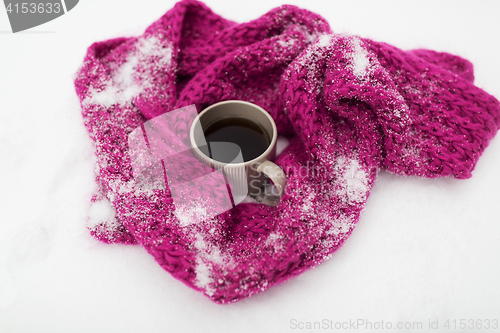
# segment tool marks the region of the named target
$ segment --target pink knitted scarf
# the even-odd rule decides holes
[[[93,197],[93,205],[111,205],[116,214],[91,225],[92,236],[106,243],[140,243],[166,271],[189,286],[202,292],[215,302],[226,303],[242,299],[293,277],[329,258],[349,236],[356,224],[380,168],[405,176],[469,178],[479,157],[497,131],[500,123],[500,108],[497,99],[473,85],[473,64],[460,57],[428,50],[404,51],[387,44],[353,36],[334,34],[325,20],[317,14],[288,5],[277,8],[249,23],[237,24],[216,15],[201,2],[185,0],[178,3],[138,37],[118,38],[91,45],[74,83],[81,103],[84,122],[94,143],[97,160],[96,176],[100,192]],[[202,223],[182,224],[172,213],[175,209],[169,189],[145,189],[137,187],[133,177],[127,142],[129,133],[148,120],[175,109],[194,104],[200,110],[214,103],[229,99],[244,100],[257,104],[269,112],[277,124],[279,134],[288,138],[291,143],[275,161],[286,173],[288,181],[285,195],[277,208],[255,203],[241,203],[234,208]]]

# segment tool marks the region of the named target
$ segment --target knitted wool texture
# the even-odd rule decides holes
[[[333,34],[327,22],[317,14],[288,5],[277,8],[249,23],[237,24],[216,15],[201,2],[186,0],[178,3],[139,37],[119,38],[91,44],[74,83],[81,104],[84,123],[94,143],[97,160],[96,175],[99,191],[93,198],[93,205],[112,205],[116,214],[89,227],[93,236],[106,243],[140,243],[166,271],[189,286],[204,293],[214,302],[227,303],[242,299],[293,277],[329,258],[346,240],[355,227],[380,168],[405,176],[469,178],[479,157],[497,131],[500,121],[499,101],[474,85],[472,64],[458,56],[426,50],[404,51],[387,44],[353,36]],[[249,101],[263,107],[275,120],[279,134],[288,137],[290,144],[275,161],[286,173],[289,182],[279,207],[270,207],[255,203],[241,203],[234,208],[202,223],[183,225],[176,219],[169,189],[143,189],[136,186],[127,149],[128,134],[146,121],[171,110],[194,104],[200,110],[216,102],[233,99]],[[179,122],[178,126],[188,129],[190,124]]]

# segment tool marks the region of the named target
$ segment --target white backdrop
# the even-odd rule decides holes
[[[169,276],[141,246],[106,245],[94,240],[85,228],[91,193],[94,188],[92,146],[82,123],[78,101],[73,86],[73,77],[89,45],[95,41],[121,36],[137,35],[174,5],[175,1],[156,1],[82,0],[74,9],[58,19],[18,34],[11,34],[6,12],[0,7],[0,332],[294,332],[312,322],[344,325],[345,331],[382,331],[389,321],[393,327],[392,332],[428,331],[429,322],[438,322],[439,331],[459,331],[460,320],[467,320],[464,331],[477,332],[492,330],[477,329],[478,322],[500,320],[500,194],[500,138],[495,138],[480,159],[470,180],[405,178],[381,172],[357,227],[344,246],[327,262],[293,280],[235,304],[218,305]],[[346,32],[386,42],[404,49],[427,48],[457,54],[474,62],[477,86],[500,98],[500,19],[500,2],[418,1],[295,1],[287,2],[317,12],[327,19],[335,32]],[[206,4],[222,16],[240,22],[251,20],[286,2],[282,0],[223,1],[207,0]],[[406,323],[422,322],[422,329],[404,329]],[[357,327],[346,325],[350,322],[366,323]],[[394,329],[398,322],[403,324],[403,330]],[[450,329],[443,327],[447,319]]]

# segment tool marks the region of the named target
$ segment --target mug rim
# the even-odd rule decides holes
[[[258,162],[258,160],[264,158],[262,157],[270,154],[276,143],[277,139],[277,128],[275,123],[273,119],[267,111],[261,107],[253,103],[241,100],[227,100],[212,104],[204,109],[196,116],[191,124],[190,129],[190,141],[192,148],[196,150],[197,154],[198,155],[213,164],[222,167],[237,167],[248,166],[254,163]],[[195,124],[200,121],[201,117],[215,107],[225,104],[231,104],[229,103],[240,104],[245,104],[249,106],[253,107],[257,109],[267,117],[271,124],[272,130],[272,137],[270,142],[267,148],[263,153],[251,160],[243,162],[235,163],[226,163],[215,160],[208,156],[203,153],[198,147],[195,141],[194,134]],[[268,159],[265,157],[266,161]]]

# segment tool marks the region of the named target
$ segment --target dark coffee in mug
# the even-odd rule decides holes
[[[271,141],[267,132],[261,125],[251,119],[239,116],[219,118],[208,124],[203,124],[203,131],[208,147],[200,147],[200,150],[209,157],[220,162],[229,163],[235,160],[240,150],[243,157],[244,162],[252,160],[263,154],[269,146]],[[216,145],[210,144],[216,142],[232,143],[235,145],[227,145],[222,149],[213,149]]]
[[[215,174],[208,176],[221,183],[221,176],[225,177],[224,182],[228,185],[227,194],[232,196],[231,205],[235,205],[242,202],[249,195],[258,202],[271,206],[278,206],[286,186],[286,175],[280,167],[272,162],[276,154],[277,128],[272,118],[268,112],[257,105],[245,101],[235,100],[229,100],[216,103],[207,107],[198,114],[190,125],[190,133],[189,138],[192,151],[198,160],[211,167]],[[266,177],[272,182],[277,191],[262,191],[266,185]],[[226,193],[222,188],[213,192]]]

